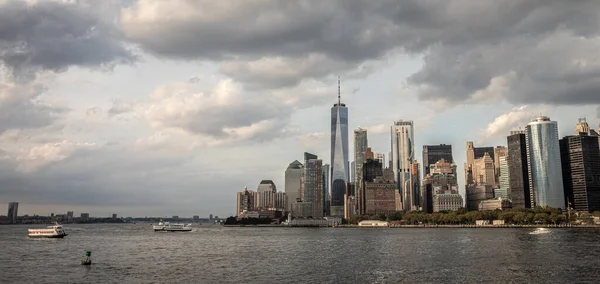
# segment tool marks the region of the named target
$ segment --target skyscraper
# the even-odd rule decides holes
[[[344,213],[344,195],[346,191],[346,184],[349,180],[348,157],[348,109],[345,104],[341,103],[340,87],[338,78],[338,102],[331,109],[331,174],[332,183],[331,188],[331,215],[336,216],[343,217]]]
[[[544,116],[539,116],[529,123],[526,128],[527,134],[527,141],[528,169],[530,180],[530,193],[532,193],[532,205],[544,207],[548,206],[556,208],[565,208],[565,199],[562,175],[562,167],[561,165],[557,123]]]
[[[17,223],[18,211],[18,202],[10,202],[8,205],[8,212],[7,216],[10,224],[15,224]]]
[[[495,178],[495,182],[498,186],[499,183],[500,173],[500,157],[506,156],[508,154],[508,150],[507,147],[503,146],[498,146],[494,148],[494,164]]]
[[[323,180],[322,201],[323,205],[323,216],[329,216],[330,214],[329,203],[330,203],[329,196],[329,190],[330,180],[329,176],[330,172],[330,168],[329,164],[326,164],[322,166]]]
[[[355,167],[354,171],[354,175],[355,191],[350,194],[356,197],[361,189],[362,185],[361,180],[363,173],[362,169],[365,161],[365,153],[368,147],[367,130],[362,128],[358,128],[354,130],[354,165]]]
[[[514,208],[531,208],[531,204],[528,167],[527,164],[527,148],[525,131],[521,130],[522,131],[511,131],[511,135],[507,137],[508,152],[507,161],[509,172],[509,185],[510,191],[508,194]]]
[[[420,174],[419,168],[419,164],[417,160],[414,160],[412,164],[411,165],[411,169],[412,191],[412,206],[411,210],[419,210],[422,205],[421,206]]]
[[[508,163],[507,156],[501,156],[499,159],[499,189],[495,189],[494,197],[496,198],[500,197],[508,201],[510,193],[510,178],[509,174],[510,172]]]
[[[287,196],[288,201],[288,205],[286,210],[291,211],[292,209],[292,203],[296,202],[301,196],[300,192],[301,188],[301,177],[303,169],[303,164],[296,160],[294,162],[290,163],[285,172],[285,192]]]
[[[579,135],[567,136],[560,140],[560,147],[565,194],[575,210],[591,212],[596,211],[600,211],[600,149],[598,145],[598,136],[588,136],[588,132],[578,131]]]
[[[394,121],[394,124],[391,128],[392,162],[392,167],[397,187],[400,193],[404,210],[410,211],[413,205],[411,204],[412,198],[412,180],[410,172],[411,165],[414,159],[414,136],[413,121],[406,121],[401,120],[397,121]]]
[[[447,162],[454,163],[452,152],[452,145],[441,144],[439,145],[424,145],[422,153],[423,157],[423,177],[430,173],[430,165],[435,163],[443,158]]]
[[[467,160],[465,164],[465,185],[473,184],[478,183],[476,175],[473,168],[476,159],[484,158],[485,154],[488,154],[492,161],[492,172],[494,167],[493,165],[494,159],[494,147],[474,147],[473,141],[467,141],[466,148]]]
[[[318,159],[316,155],[305,153],[305,164],[303,178],[303,202],[312,204],[312,212],[311,216],[315,218],[323,217],[323,203],[322,205],[323,187],[322,160]]]

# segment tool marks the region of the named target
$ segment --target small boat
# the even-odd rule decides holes
[[[56,223],[56,224],[52,226],[48,226],[47,228],[43,229],[28,229],[28,236],[31,238],[62,238],[66,236],[68,236],[67,235],[60,224]]]
[[[153,228],[155,232],[157,231],[176,232],[181,231],[183,232],[192,231],[192,224],[182,224],[176,223],[172,224],[168,222],[159,221],[158,225],[154,225]]]

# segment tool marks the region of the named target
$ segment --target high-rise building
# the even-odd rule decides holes
[[[411,165],[411,171],[412,189],[411,187],[412,193],[411,192],[412,199],[412,203],[411,201],[412,206],[411,210],[420,210],[421,206],[421,193],[420,176],[419,165],[418,160],[414,160],[412,164]]]
[[[262,180],[258,186],[257,188],[257,192],[276,192],[276,187],[273,181],[271,180]]]
[[[383,153],[374,153],[374,155],[373,159],[377,160],[383,165],[387,168],[388,167],[388,163],[385,157],[385,154]]]
[[[323,192],[322,185],[323,187],[322,160],[318,159],[316,155],[305,153],[305,164],[302,182],[303,187],[303,202],[312,204],[312,212],[311,217],[316,218],[323,217],[323,207],[322,200]]]
[[[323,206],[323,216],[330,216],[330,211],[329,206],[330,202],[329,197],[329,190],[330,180],[329,176],[330,172],[330,168],[329,164],[326,164],[322,166],[322,168],[323,178],[322,176],[323,182],[322,200]]]
[[[257,188],[257,192],[259,197],[259,201],[257,206],[254,206],[259,209],[272,211],[277,210],[284,210],[286,205],[278,208],[277,204],[277,192],[275,184],[272,180],[262,180]]]
[[[358,193],[358,202],[359,214],[363,215],[366,214],[366,201],[365,182],[373,182],[377,176],[383,176],[383,166],[378,160],[374,160],[368,157],[363,166],[363,175],[361,178],[362,184],[361,189]],[[369,157],[371,152],[369,147],[366,152]]]
[[[499,170],[500,174],[499,179],[499,190],[496,188],[494,196],[496,198],[500,197],[505,200],[509,200],[510,190],[510,178],[509,173],[510,175],[509,165],[507,160],[507,156],[501,156],[499,159]]]
[[[412,189],[412,180],[410,172],[411,165],[414,160],[414,134],[413,121],[406,121],[400,120],[395,122],[391,129],[392,161],[392,167],[397,187],[400,193],[402,204],[405,211],[410,211],[413,206],[412,201],[412,190],[405,190],[407,188]]]
[[[556,208],[565,208],[565,199],[562,175],[562,170],[558,134],[558,127],[556,122],[545,116],[539,116],[529,123],[526,128],[527,134],[527,141],[528,169],[530,181],[530,193],[532,193],[532,205],[544,207],[548,206]]]
[[[389,214],[397,211],[396,200],[396,196],[398,193],[394,178],[394,172],[390,169],[384,169],[381,175],[377,176],[371,181],[365,181],[364,185],[365,197],[365,214],[371,215],[374,214]]]
[[[9,221],[9,224],[15,224],[17,223],[18,211],[18,202],[10,202],[8,205],[8,212],[7,216]]]
[[[503,146],[498,146],[494,148],[494,163],[495,177],[495,181],[496,185],[499,185],[500,171],[500,157],[504,157],[504,156],[508,155],[508,151],[507,147]]]
[[[366,160],[365,157],[365,153],[368,147],[367,130],[362,128],[358,128],[354,130],[354,176],[353,180],[355,185],[355,191],[350,192],[350,195],[357,196],[359,191],[361,190],[362,183],[360,182],[363,174],[362,168]]]
[[[236,211],[236,216],[239,216],[241,212],[248,211],[253,211],[255,210],[255,206],[257,202],[258,195],[256,192],[250,191],[247,190],[246,186],[243,191],[237,193],[237,199],[236,208],[235,213]]]
[[[468,141],[466,145],[467,160],[465,164],[465,185],[474,184],[480,182],[480,177],[479,173],[475,173],[473,168],[476,159],[484,158],[486,153],[488,154],[492,161],[492,170],[493,172],[494,151],[494,147],[474,147],[473,141]],[[486,178],[486,182],[489,183]],[[483,174],[488,174],[487,172]]]
[[[521,130],[522,131],[511,131],[511,135],[507,137],[508,152],[507,161],[509,172],[509,198],[512,202],[513,208],[531,208],[531,204],[529,180],[529,176],[527,162],[527,145],[525,131]]]
[[[292,203],[296,202],[301,196],[300,192],[301,188],[301,177],[303,169],[303,164],[296,160],[290,163],[285,172],[285,191],[288,200],[288,204],[286,210],[292,211]]]
[[[331,179],[332,185],[330,186],[331,190],[331,215],[334,216],[343,217],[344,205],[344,195],[346,191],[346,184],[349,180],[348,157],[348,109],[345,104],[341,103],[339,80],[338,81],[338,101],[331,109]]]
[[[494,161],[489,154],[486,152],[483,157],[477,158],[474,161],[471,167],[472,184],[481,185],[489,185],[495,187],[496,185],[494,163]]]
[[[452,145],[441,144],[439,145],[424,145],[422,154],[423,156],[423,177],[430,173],[430,165],[435,163],[443,158],[447,162],[452,163],[454,162],[452,152]]]
[[[578,211],[588,211],[586,212],[600,211],[600,150],[597,136],[589,136],[589,126],[587,131],[578,131],[579,135],[566,136],[559,141],[560,147],[565,194],[574,209]]]
[[[429,213],[447,210],[457,210],[463,206],[462,196],[458,192],[457,174],[456,172],[457,168],[455,164],[446,161],[442,159],[429,166],[430,173],[424,177],[422,189],[423,201],[423,211]]]
[[[467,185],[466,190],[466,204],[468,210],[475,211],[479,210],[479,206],[482,201],[494,199],[494,190],[491,185],[483,184],[470,184],[472,185]]]

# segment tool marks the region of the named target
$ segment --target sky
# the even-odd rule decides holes
[[[476,146],[505,145],[509,131],[525,125],[540,113],[558,121],[560,136],[574,134],[577,119],[584,116],[594,129],[600,121],[600,1],[525,0],[503,1],[439,0],[373,1],[331,0],[278,1],[274,0],[102,0],[0,0],[0,208],[6,208],[7,202],[19,201],[19,214],[79,213],[87,212],[94,216],[151,216],[234,215],[237,191],[256,188],[262,179],[272,179],[280,190],[284,191],[284,171],[293,160],[302,160],[304,151],[316,154],[329,164],[330,109],[337,100],[337,76],[341,78],[341,98],[349,109],[349,128],[367,127],[369,143],[374,152],[390,152],[390,128],[394,120],[414,120],[417,158],[421,160],[422,145],[451,144],[459,170],[465,162],[465,141],[474,141]]]

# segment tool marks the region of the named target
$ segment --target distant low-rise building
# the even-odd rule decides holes
[[[386,221],[372,220],[364,220],[360,222],[359,222],[358,226],[361,227],[389,227],[390,223]]]
[[[80,216],[80,218],[84,221],[88,220],[90,216],[89,217],[89,213],[81,213]]]
[[[433,202],[433,212],[450,211],[455,211],[463,207],[463,199],[461,195],[457,193],[445,193],[441,194],[435,194]]]
[[[504,210],[512,208],[512,206],[511,202],[507,199],[500,198],[496,198],[494,199],[484,200],[479,203],[479,211],[487,211],[500,210]]]

